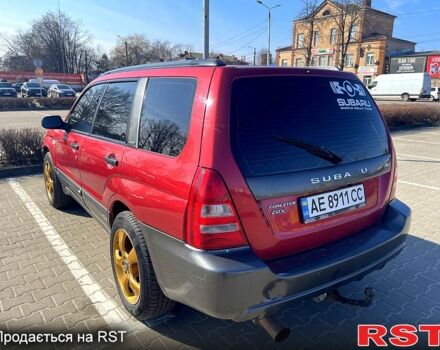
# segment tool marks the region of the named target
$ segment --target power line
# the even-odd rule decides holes
[[[230,55],[231,55],[240,50],[246,47],[263,35],[266,31],[266,29],[264,28],[262,29],[261,29],[260,33],[250,41],[241,47],[227,54]]]
[[[406,16],[422,14],[427,13],[436,12],[440,12],[440,10],[439,8],[435,8],[435,9],[424,10],[411,12],[405,13],[397,13],[396,16]]]
[[[262,22],[258,24],[253,26],[242,32],[229,38],[212,44],[211,46],[224,46],[222,45],[231,41],[234,41],[251,31],[252,31],[257,28],[262,26],[266,22]]]
[[[221,45],[218,45],[214,47],[217,49],[221,47],[224,47],[233,43],[238,43],[242,41],[243,40],[245,40],[253,35],[257,34],[258,33],[262,30],[264,30],[267,28],[264,26],[254,31],[234,40],[232,40]]]
[[[414,35],[410,35],[407,37],[412,38],[423,37],[436,35],[440,35],[440,32],[437,32],[433,33],[420,34]]]

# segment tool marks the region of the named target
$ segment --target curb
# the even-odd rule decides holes
[[[42,164],[38,164],[34,165],[25,166],[2,169],[0,167],[0,179],[2,179],[10,177],[15,177],[29,175],[35,174],[42,173]]]

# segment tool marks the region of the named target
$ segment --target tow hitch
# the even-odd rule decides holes
[[[348,304],[363,307],[368,307],[371,303],[375,295],[373,288],[368,287],[364,289],[365,299],[354,299],[345,297],[340,294],[339,291],[335,290],[332,291],[314,298],[315,301],[320,302],[326,299],[332,299],[343,304]]]

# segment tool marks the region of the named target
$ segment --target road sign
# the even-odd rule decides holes
[[[36,59],[33,59],[33,63],[34,67],[39,68],[41,68],[43,64],[42,60],[38,58],[34,58]]]
[[[39,82],[40,86],[43,83],[44,73],[43,69],[41,67],[37,67],[35,70],[35,74],[38,82]]]

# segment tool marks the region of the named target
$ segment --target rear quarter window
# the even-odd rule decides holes
[[[331,150],[342,159],[341,164],[372,158],[389,153],[386,127],[376,107],[360,81],[342,79],[334,77],[269,76],[267,77],[241,78],[233,81],[231,101],[231,144],[234,155],[245,177],[251,177],[300,171],[333,166],[329,161],[321,158],[304,149],[279,140],[293,140]]]

